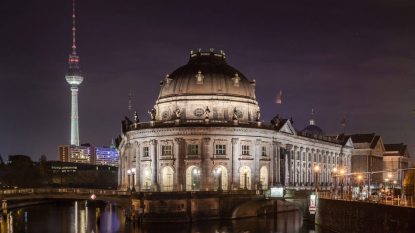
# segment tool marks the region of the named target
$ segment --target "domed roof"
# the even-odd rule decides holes
[[[303,134],[317,136],[324,136],[324,131],[319,127],[315,125],[309,125],[307,126],[301,131]]]
[[[208,52],[200,52],[191,53],[190,58],[187,64],[177,69],[169,75],[160,83],[162,87],[160,92],[159,99],[177,96],[200,95],[208,95],[231,96],[247,98],[255,100],[255,81],[250,81],[238,70],[227,64],[225,54],[221,51],[219,54],[212,51]]]
[[[325,134],[323,130],[319,127],[316,124],[314,117],[314,109],[312,109],[311,112],[311,118],[309,122],[309,125],[307,126],[302,130],[301,131],[302,134],[314,136],[324,136]]]

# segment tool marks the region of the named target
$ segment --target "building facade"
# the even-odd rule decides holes
[[[188,63],[168,75],[160,83],[161,91],[153,109],[149,111],[151,122],[140,122],[136,113],[133,120],[126,118],[122,124],[122,133],[117,141],[120,154],[120,162],[118,182],[120,189],[134,188],[143,191],[147,190],[158,191],[211,190],[266,189],[271,186],[282,185],[301,188],[317,185],[330,185],[333,181],[333,168],[343,169],[346,174],[351,171],[351,156],[353,144],[350,140],[340,140],[335,137],[326,136],[315,124],[314,119],[306,129],[299,131],[295,130],[290,120],[274,117],[270,124],[260,121],[260,109],[255,94],[255,81],[250,81],[240,72],[226,63],[225,53],[205,52],[192,52]]]
[[[119,159],[118,150],[114,147],[95,147],[94,154],[94,164],[101,165],[105,165],[114,166],[118,167]]]
[[[61,145],[59,148],[59,155],[60,161],[64,162],[81,163],[88,163],[86,164],[92,163],[94,149],[89,145],[85,145],[78,146],[72,145]]]
[[[59,147],[59,157],[61,162],[81,163],[101,165],[118,166],[119,162],[119,158],[118,151],[115,147],[111,146],[112,147],[95,147],[89,144],[82,144],[81,146],[69,145],[63,145]]]
[[[407,149],[407,145],[401,143],[398,144],[384,144],[385,150],[383,154],[383,164],[384,170],[389,172],[383,174],[383,179],[389,181],[393,183],[394,181],[398,183],[403,180],[405,173],[398,170],[405,169],[409,168],[410,155]]]

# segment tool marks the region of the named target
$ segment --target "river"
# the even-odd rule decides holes
[[[78,201],[76,202],[59,202],[21,208],[11,210],[7,213],[7,217],[1,220],[1,232],[8,233],[93,233],[103,232],[102,233],[112,232],[127,233],[160,233],[164,232],[175,233],[275,233],[315,233],[314,225],[303,221],[300,211],[291,211],[278,214],[275,218],[272,216],[264,217],[266,216],[230,221],[209,221],[193,223],[192,224],[180,223],[169,224],[165,223],[137,225],[127,221],[121,208],[108,204],[89,203],[86,206],[84,201]]]

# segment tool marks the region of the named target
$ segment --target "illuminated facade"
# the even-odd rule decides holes
[[[118,166],[119,160],[118,150],[116,148],[112,147],[95,147],[95,151],[94,155],[95,159],[95,164],[101,165]]]
[[[73,145],[63,145],[59,147],[59,155],[60,161],[64,162],[81,163],[93,163],[92,161],[94,150],[93,148],[88,145],[77,146]]]
[[[140,122],[136,113],[133,120],[125,119],[122,124],[122,134],[116,142],[120,152],[120,162],[118,182],[120,189],[125,190],[134,186],[135,190],[171,191],[194,190],[212,190],[265,189],[275,185],[282,185],[300,188],[312,187],[317,183],[322,186],[329,186],[333,180],[331,171],[335,168],[350,172],[351,151],[353,146],[351,140],[341,140],[335,137],[327,136],[318,128],[313,118],[308,127],[301,131],[297,131],[290,120],[274,117],[269,124],[260,120],[261,111],[255,96],[255,81],[247,78],[239,71],[227,64],[224,52],[191,52],[189,62],[165,77],[160,83],[160,93],[153,109],[149,111],[151,122]]]

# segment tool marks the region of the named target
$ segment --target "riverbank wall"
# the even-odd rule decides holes
[[[317,204],[317,210],[315,220],[316,224],[321,226],[326,229],[341,233],[347,233],[351,232],[356,233],[365,232],[378,233],[376,232],[389,233],[413,233],[415,228],[415,208],[388,205],[366,202],[336,200],[319,198]]]

